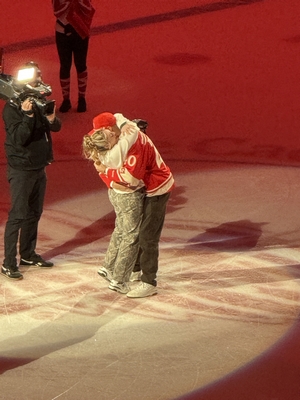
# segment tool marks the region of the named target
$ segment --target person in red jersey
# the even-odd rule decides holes
[[[146,189],[146,196],[144,200],[143,211],[143,215],[139,235],[139,255],[136,263],[134,267],[131,280],[141,280],[141,283],[134,289],[128,292],[127,296],[132,298],[145,297],[153,295],[157,293],[157,281],[159,246],[159,242],[164,223],[167,205],[171,192],[174,187],[174,179],[170,169],[165,163],[157,149],[151,140],[145,133],[139,131],[136,140],[128,151],[127,155],[122,167],[116,169],[107,167],[101,163],[95,163],[95,167],[103,180],[109,188],[115,183],[124,186],[124,190],[129,189],[134,189],[142,179]]]

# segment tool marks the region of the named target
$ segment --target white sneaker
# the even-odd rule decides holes
[[[131,291],[131,289],[127,283],[126,282],[122,283],[119,283],[115,280],[111,280],[110,285],[107,287],[110,289],[116,291],[120,293],[125,294]]]
[[[130,282],[138,281],[142,280],[141,279],[142,272],[140,271],[136,271],[138,272],[132,272],[129,281],[130,279]]]
[[[112,281],[113,277],[111,272],[104,267],[102,267],[98,270],[98,274],[105,279],[110,282]]]
[[[141,282],[136,288],[127,293],[127,297],[136,298],[140,298],[154,295],[158,293],[157,288],[154,286],[150,284],[143,282]]]

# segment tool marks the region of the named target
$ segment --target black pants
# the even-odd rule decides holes
[[[45,170],[43,169],[32,171],[21,171],[8,167],[8,181],[10,186],[11,204],[11,208],[9,212],[4,235],[4,266],[9,267],[13,267],[17,265],[17,244],[19,238],[19,251],[21,258],[28,259],[35,253],[37,239],[38,223],[42,214],[47,180]]]
[[[76,69],[77,73],[83,73],[87,68],[86,61],[87,63],[87,55],[88,49],[89,37],[82,39],[75,31],[69,35],[67,35],[56,31],[56,43],[58,54],[60,61],[60,79],[65,79],[70,78],[70,73],[72,64],[73,54],[74,56],[74,62]]]
[[[146,283],[156,286],[157,284],[156,279],[158,268],[159,246],[159,242],[165,218],[167,203],[171,193],[167,193],[163,195],[151,197],[145,197],[143,211],[143,216],[139,236],[139,254],[138,259],[133,271],[136,272],[142,270],[141,280]]]

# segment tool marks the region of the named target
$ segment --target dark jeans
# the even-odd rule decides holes
[[[77,73],[83,73],[87,68],[87,64],[86,66],[88,48],[89,38],[82,39],[79,35],[75,32],[69,35],[69,36],[59,32],[56,32],[56,43],[58,54],[60,61],[60,79],[65,79],[70,78],[70,75],[72,63],[72,58],[74,54],[74,62],[76,69]]]
[[[11,204],[11,208],[9,212],[4,235],[4,266],[9,267],[13,267],[17,265],[17,244],[19,238],[19,251],[21,258],[29,259],[35,252],[36,243],[37,239],[38,223],[42,213],[47,180],[45,170],[43,169],[31,171],[21,171],[8,167],[8,181],[10,186]]]
[[[156,279],[158,268],[159,242],[164,222],[166,211],[166,207],[171,193],[167,193],[163,195],[151,197],[145,197],[144,203],[142,223],[141,224],[139,236],[139,254],[137,262],[133,270],[134,273],[142,269],[142,275],[141,280],[146,283],[156,286],[157,284]]]

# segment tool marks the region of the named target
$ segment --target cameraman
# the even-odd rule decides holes
[[[43,113],[31,98],[26,98],[19,107],[9,102],[5,104],[2,115],[6,129],[5,151],[8,164],[7,169],[7,176],[10,187],[11,205],[4,233],[4,259],[1,272],[5,277],[17,280],[24,276],[19,272],[17,262],[17,245],[19,240],[20,265],[47,267],[52,267],[53,263],[46,261],[39,255],[35,251],[37,239],[38,223],[42,213],[46,186],[46,179],[45,167],[53,161],[52,142],[50,131],[57,132],[61,129],[61,121],[55,116],[55,107],[52,115],[44,115]]]

